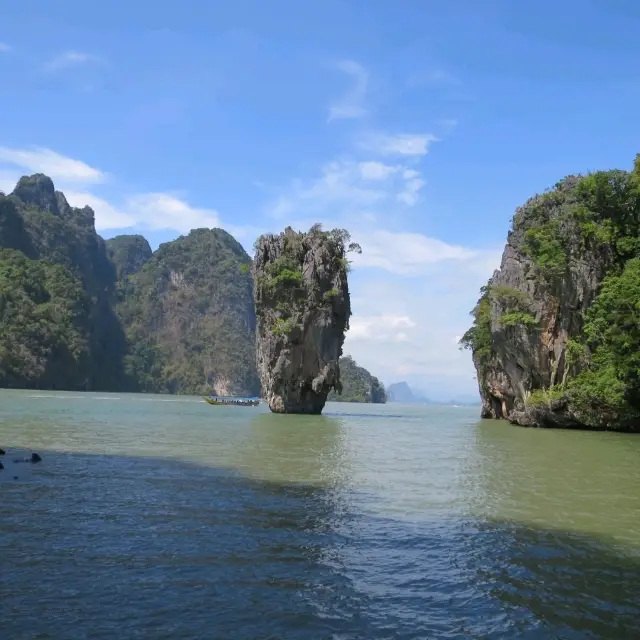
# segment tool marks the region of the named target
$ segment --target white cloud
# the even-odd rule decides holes
[[[499,263],[499,253],[466,250],[466,259],[445,259],[422,265],[421,271],[407,278],[400,268],[394,273],[378,271],[372,272],[357,265],[350,279],[350,288],[354,293],[352,300],[353,314],[343,351],[352,355],[356,361],[388,384],[404,380],[432,397],[447,399],[463,394],[475,395],[477,391],[474,371],[469,352],[459,351],[458,340],[472,322],[469,313],[477,299],[480,286],[485,283]],[[363,256],[368,252],[363,245]]]
[[[113,201],[88,190],[85,185],[104,182],[107,174],[81,161],[70,158],[46,148],[20,149],[0,147],[0,191],[10,193],[14,188],[21,174],[14,167],[19,168],[29,173],[44,173],[53,179],[57,189],[63,191],[70,205],[81,208],[87,205],[94,210],[96,229],[100,231],[136,227],[158,230],[163,229],[186,233],[196,227],[222,227],[219,213],[212,209],[195,207],[174,194],[161,192],[140,193],[122,197]],[[240,235],[248,231],[237,224],[233,230]]]
[[[12,47],[6,43],[0,42],[0,53],[3,52],[10,52],[12,49]]]
[[[64,156],[49,149],[37,147],[30,149],[14,149],[0,146],[0,163],[16,166],[34,173],[44,173],[54,180],[59,179],[74,182],[96,183],[101,182],[106,178],[106,174],[97,169],[92,167],[81,161]]]
[[[485,266],[485,261],[494,261],[500,255],[493,251],[479,251],[448,243],[419,233],[405,232],[395,232],[379,229],[368,230],[358,230],[358,241],[362,248],[362,254],[354,254],[353,261],[355,266],[367,268],[376,268],[404,276],[420,275],[426,272],[433,264],[445,262],[456,261],[480,263],[482,270]]]
[[[435,397],[446,399],[462,394],[476,395],[477,389],[470,354],[459,350],[457,342],[470,324],[469,312],[477,299],[479,289],[499,264],[501,251],[476,248],[446,241],[417,231],[418,218],[407,217],[408,211],[403,205],[415,203],[424,181],[416,159],[400,155],[397,162],[385,163],[370,157],[338,160],[325,164],[318,178],[308,182],[297,180],[283,192],[278,204],[280,218],[278,228],[290,224],[297,229],[306,229],[314,222],[322,222],[326,228],[347,227],[362,248],[362,254],[351,254],[354,268],[350,278],[353,313],[343,351],[387,383],[405,380]],[[381,148],[397,148],[403,146],[397,141]],[[420,219],[438,212],[419,211]]]
[[[375,161],[366,161],[359,164],[360,173],[362,178],[370,180],[383,180],[387,178],[391,175],[399,171],[402,167],[388,165]]]
[[[90,63],[95,63],[104,64],[105,60],[98,56],[84,52],[70,50],[55,56],[48,61],[44,67],[46,71],[53,72],[68,68],[80,66]]]
[[[416,326],[415,322],[407,316],[385,315],[380,315],[376,316],[354,316],[351,320],[348,335],[350,342],[359,341],[371,341],[375,342],[394,341],[404,341],[408,340],[408,336],[402,329],[411,329]]]
[[[351,119],[363,117],[367,112],[363,105],[366,94],[368,82],[368,74],[364,68],[358,63],[352,60],[344,60],[338,63],[337,68],[351,78],[352,82],[351,88],[337,101],[330,105],[328,119],[330,121],[340,119]]]
[[[343,214],[373,216],[372,207],[381,207],[384,202],[400,202],[410,206],[415,205],[419,198],[419,193],[424,184],[419,171],[407,168],[402,165],[389,165],[373,160],[359,161],[340,159],[327,163],[322,167],[320,178],[307,182],[297,180],[270,206],[269,213],[273,218],[280,219],[293,215],[303,218],[307,216],[321,216],[329,214],[333,217]]]
[[[411,178],[406,178],[405,188],[396,196],[398,200],[410,206],[415,205],[419,199],[419,193],[425,184],[424,180],[417,177]],[[405,177],[406,175],[408,172],[405,172]]]
[[[136,224],[136,219],[131,215],[113,206],[104,199],[87,192],[79,192],[65,189],[64,193],[68,201],[71,206],[81,208],[85,206],[89,206],[94,210],[95,216],[95,226],[98,231],[104,230],[128,228]]]
[[[212,209],[199,208],[191,206],[185,201],[166,193],[148,193],[134,196],[127,201],[127,209],[135,218],[137,222],[153,229],[171,229],[185,233],[195,228],[206,227],[220,227],[221,223],[218,212]]]
[[[359,146],[363,149],[370,152],[385,156],[423,156],[427,154],[431,143],[438,141],[438,138],[431,134],[414,134],[406,133],[396,134],[374,133],[369,133],[360,137],[359,142]]]

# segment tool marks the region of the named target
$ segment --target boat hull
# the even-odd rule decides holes
[[[204,398],[205,402],[211,405],[218,406],[258,406],[259,400],[238,401],[228,400],[221,400],[205,397]]]

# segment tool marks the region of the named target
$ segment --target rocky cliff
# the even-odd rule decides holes
[[[115,271],[107,256],[103,240],[95,231],[93,211],[88,207],[72,208],[46,175],[36,174],[21,178],[10,196],[0,195],[0,370],[0,386],[103,390],[107,389],[120,390],[124,386],[123,359],[126,348],[124,334],[112,307],[115,291]]]
[[[472,350],[482,402],[482,417],[508,420],[523,425],[640,430],[640,168],[638,159],[632,172],[615,170],[565,178],[548,191],[534,197],[516,211],[499,268],[484,288],[473,312],[474,323],[461,340],[462,346]]]
[[[327,400],[341,402],[386,403],[387,397],[384,387],[380,382],[378,378],[374,376],[365,368],[357,365],[354,359],[350,356],[344,356],[339,359],[340,380],[343,390],[339,393],[333,390],[329,393]]]
[[[341,391],[339,360],[351,312],[347,277],[348,267],[347,250],[360,250],[356,244],[347,245],[350,236],[343,230],[323,231],[318,224],[307,233],[298,233],[289,227],[279,235],[264,235],[257,241],[254,264],[255,300],[257,319],[257,364],[262,386],[262,393],[272,412],[321,414],[330,389]]]
[[[106,242],[96,233],[92,209],[71,207],[47,176],[38,174],[21,178],[11,195],[0,195],[0,387],[46,388],[51,389],[259,395],[259,385],[255,357],[255,316],[249,256],[235,239],[221,229],[200,229],[160,247],[154,254],[143,236],[119,236]]]
[[[125,361],[127,374],[140,391],[178,393],[258,396],[260,391],[255,358],[255,316],[249,256],[238,242],[223,229],[195,229],[187,235],[163,244],[151,256],[145,239],[138,236],[119,236],[108,241],[109,250],[119,274],[119,300],[116,308],[127,335],[129,351]]]
[[[117,280],[121,282],[125,281],[128,277],[140,271],[145,264],[150,260],[153,254],[152,250],[147,240],[142,235],[120,235],[106,240],[106,246],[108,257],[115,267]]]

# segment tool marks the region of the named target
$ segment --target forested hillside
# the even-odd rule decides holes
[[[340,377],[343,387],[341,395],[332,390],[328,398],[329,401],[355,402],[374,403],[386,403],[387,399],[384,387],[380,382],[377,377],[373,376],[370,372],[356,363],[351,356],[346,356],[339,359],[340,373]]]
[[[134,380],[141,391],[180,393],[216,393],[222,395],[247,395],[256,396],[260,393],[255,360],[255,314],[253,304],[252,282],[249,270],[250,259],[242,247],[231,235],[220,229],[196,229],[188,235],[163,245],[149,258],[145,240],[139,236],[119,236],[108,241],[108,246],[122,277],[118,283],[118,300],[116,309],[124,327],[130,347],[125,362],[127,375]],[[130,265],[141,265],[137,273]]]

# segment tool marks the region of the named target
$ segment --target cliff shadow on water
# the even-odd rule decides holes
[[[619,552],[614,544],[600,538],[485,518],[455,517],[434,520],[384,517],[361,507],[367,496],[350,482],[339,420],[312,417],[303,429],[293,418],[259,415],[232,469],[159,458],[41,451],[44,461],[34,471],[32,482],[4,483],[0,532],[3,542],[3,570],[0,575],[0,599],[3,611],[2,632],[8,637],[30,637],[37,634],[68,638],[92,637],[285,638],[424,638],[631,638],[640,635],[640,558]],[[319,438],[309,447],[313,428]]]

